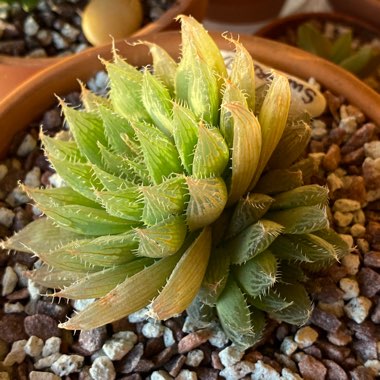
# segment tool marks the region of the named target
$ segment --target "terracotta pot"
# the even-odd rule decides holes
[[[77,79],[87,80],[103,67],[97,57],[111,58],[111,47],[107,45],[90,49],[61,61],[55,65],[49,67],[35,75],[16,89],[0,102],[0,155],[4,155],[9,144],[16,133],[26,128],[30,122],[34,120],[56,102],[55,94],[62,95],[79,88]],[[380,124],[380,95],[371,89],[350,73],[327,61],[296,48],[273,41],[258,37],[241,35],[240,40],[256,60],[280,70],[306,79],[312,76],[325,87],[338,94],[344,95],[348,101],[362,109],[365,114],[376,123]],[[141,66],[150,63],[150,57],[145,46],[131,46],[122,41],[116,42],[116,47],[120,52],[132,65]],[[150,36],[146,39],[157,43],[167,50],[176,59],[179,55],[180,35],[178,31],[160,33]],[[232,45],[218,34],[210,32],[211,35],[221,49],[231,49]],[[136,38],[127,40],[132,43]]]
[[[346,13],[356,18],[362,19],[370,23],[380,29],[380,2],[377,0],[329,0],[330,3],[334,9],[340,12]]]
[[[27,78],[50,65],[54,64],[66,58],[59,57],[35,58],[15,57],[0,55],[0,100],[5,96],[19,84],[26,80]],[[133,34],[134,37],[143,37],[152,33],[157,33],[164,30],[179,29],[179,23],[175,21],[176,16],[182,14],[191,15],[201,21],[205,15],[207,6],[207,0],[177,0],[172,7],[165,12],[159,19],[146,25]]]
[[[328,22],[339,23],[353,28],[359,36],[365,39],[379,37],[380,31],[371,25],[363,21],[345,14],[317,12],[315,13],[302,13],[286,17],[276,19],[255,32],[255,35],[266,38],[275,39],[280,39],[285,36],[289,29],[296,30],[299,25],[312,20],[316,20],[322,22]]]
[[[213,21],[222,23],[226,22],[231,23],[250,23],[267,20],[278,15],[285,1],[286,0],[269,0],[265,1],[259,0],[237,0],[233,1],[229,0],[209,0],[209,3],[207,11],[207,18]]]

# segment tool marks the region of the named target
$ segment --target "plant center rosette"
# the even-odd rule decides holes
[[[153,58],[153,67],[140,70],[132,66],[115,53],[113,61],[105,63],[110,82],[109,97],[103,98],[83,89],[82,96],[84,109],[73,109],[61,103],[70,132],[69,136],[41,137],[47,157],[65,183],[64,187],[40,189],[24,188],[47,217],[39,218],[2,244],[3,248],[29,252],[38,256],[44,264],[28,275],[36,282],[56,290],[53,296],[74,299],[96,298],[94,302],[60,326],[69,329],[91,329],[122,318],[144,307],[148,307],[150,316],[159,320],[167,319],[186,310],[191,319],[205,324],[218,320],[229,338],[239,347],[246,348],[256,343],[262,335],[267,316],[294,324],[304,324],[310,316],[312,305],[304,286],[308,275],[339,260],[348,250],[347,244],[330,228],[325,209],[328,198],[328,189],[309,183],[316,166],[315,158],[302,155],[311,134],[304,111],[289,113],[291,94],[287,77],[273,71],[269,83],[256,89],[253,61],[247,50],[237,41],[231,40],[235,53],[228,71],[219,49],[203,27],[191,18],[182,16],[182,55],[178,64],[159,46],[147,42]]]

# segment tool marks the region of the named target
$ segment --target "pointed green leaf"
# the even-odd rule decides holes
[[[328,228],[329,224],[325,209],[322,209],[318,206],[303,206],[277,211],[272,211],[266,214],[266,218],[267,218],[283,226],[284,227],[283,232],[289,234],[304,234],[319,230],[319,229]]]
[[[188,307],[195,297],[201,285],[207,266],[211,248],[211,228],[205,227],[194,241],[184,253],[171,274],[165,286],[157,297],[153,301],[150,307],[152,315],[157,319],[164,320],[184,311]]]
[[[199,124],[198,141],[195,149],[192,170],[194,178],[200,178],[217,177],[221,176],[229,160],[229,149],[223,137],[217,128],[208,128],[202,123]]]
[[[138,187],[131,187],[124,189],[120,189],[116,191],[106,191],[96,192],[98,199],[109,214],[126,220],[140,222],[142,216],[144,205],[142,201],[141,192]]]
[[[165,87],[161,82],[146,69],[144,72],[142,84],[142,100],[145,107],[154,123],[166,136],[170,137],[172,133],[173,128],[171,115],[172,103],[169,91]]]
[[[59,327],[71,330],[87,330],[95,328],[120,319],[146,306],[152,298],[158,294],[159,290],[166,282],[166,280],[174,268],[181,254],[166,257],[128,278],[105,296],[100,298],[85,309],[77,314],[65,323],[61,323]]]
[[[75,141],[71,140],[66,141],[55,138],[50,137],[41,133],[40,136],[45,152],[49,159],[52,157],[54,157],[60,160],[64,160],[72,162],[79,162],[83,163],[86,162],[86,158],[82,155]]]
[[[76,240],[83,239],[87,237],[62,228],[56,225],[52,220],[45,217],[37,219],[30,223],[17,233],[5,241],[0,242],[0,247],[3,249],[12,250],[31,253],[33,254],[51,251],[69,242]]]
[[[187,189],[184,177],[175,177],[165,181],[158,185],[146,186],[141,187],[141,192],[144,198],[144,207],[142,219],[147,225],[152,225],[165,219],[172,215],[179,215],[183,213],[188,198]]]
[[[152,125],[136,124],[134,126],[136,134],[141,144],[141,147],[144,157],[145,164],[152,179],[155,184],[159,184],[174,173],[181,173],[182,170],[178,153],[174,145],[162,132]]]
[[[330,60],[333,62],[338,64],[345,59],[351,55],[352,49],[352,32],[353,31],[349,30],[348,31],[342,34],[336,39],[332,45]]]
[[[232,217],[230,221],[226,235],[227,238],[233,237],[250,225],[257,222],[269,209],[270,205],[274,202],[274,199],[264,194],[254,193],[250,193],[244,197],[240,199],[234,209]]]
[[[322,34],[311,22],[307,22],[300,25],[297,30],[297,45],[303,49],[311,53],[328,59],[331,55],[332,45],[329,39]]]
[[[192,231],[211,224],[220,216],[224,209],[227,201],[227,190],[223,179],[219,178],[197,179],[190,177],[186,177],[186,181],[189,191],[190,197],[186,212],[186,217],[189,228]]]
[[[259,122],[261,127],[262,141],[260,157],[255,176],[251,182],[250,189],[254,188],[267,164],[272,154],[280,140],[286,125],[290,106],[291,94],[287,76],[276,74],[272,82],[266,95],[259,114]]]
[[[195,147],[198,140],[198,135],[199,127],[195,116],[191,110],[176,103],[173,104],[173,135],[176,147],[178,151],[182,163],[188,174],[192,174],[192,166]]]
[[[370,46],[363,46],[354,54],[340,62],[340,66],[349,71],[355,74],[359,74],[363,71],[373,58],[375,53],[374,54],[374,49]]]
[[[254,192],[263,193],[271,195],[279,193],[293,189],[303,185],[303,175],[301,170],[293,169],[287,170],[281,169],[269,171],[262,176],[254,188]]]
[[[62,104],[62,109],[71,132],[72,132],[79,149],[84,156],[86,156],[89,161],[98,166],[102,167],[103,164],[100,153],[99,155],[98,142],[105,146],[108,144],[104,135],[104,129],[102,121],[96,114],[78,110],[75,109]]]
[[[283,226],[277,223],[267,220],[262,219],[246,228],[234,238],[226,242],[225,248],[229,253],[231,257],[231,262],[234,264],[242,264],[266,250],[283,230]]]
[[[150,121],[149,115],[142,102],[141,93],[142,73],[135,67],[123,60],[118,56],[116,54],[113,63],[107,62],[105,63],[107,72],[110,80],[110,99],[115,111],[124,117],[129,120],[141,120]]]
[[[260,340],[265,324],[265,316],[258,310],[251,311],[242,292],[234,280],[230,276],[226,286],[216,304],[217,312],[219,319],[224,331],[237,347],[244,349],[252,346]]]
[[[139,242],[139,246],[135,255],[157,258],[175,254],[181,247],[185,239],[187,231],[187,227],[183,217],[181,216],[174,216],[149,227],[143,228],[139,228],[135,230],[137,238]]]
[[[262,142],[261,129],[257,119],[252,112],[237,103],[222,104],[222,107],[229,111],[233,120],[233,140],[231,164],[232,168],[229,189],[229,195],[228,204],[230,205],[236,202],[242,196],[246,194],[259,162]]]
[[[341,259],[350,252],[350,248],[346,241],[342,239],[340,235],[330,228],[328,229],[322,229],[314,232],[313,235],[315,235],[323,239],[332,245],[333,245],[334,249],[336,253],[336,259],[339,260]]]
[[[86,111],[91,112],[97,112],[100,106],[107,107],[108,109],[111,105],[108,99],[102,96],[100,96],[87,89],[84,84],[80,81],[79,81],[81,89],[81,100],[83,104]]]
[[[253,297],[265,295],[270,288],[274,285],[277,280],[278,274],[277,258],[268,250],[265,251],[254,257],[242,265],[238,266],[233,270],[234,276],[240,285],[249,295]]]
[[[53,294],[53,296],[74,299],[85,299],[102,297],[128,278],[141,271],[147,266],[152,265],[153,261],[152,259],[145,258],[135,260],[127,264],[117,266],[99,271],[95,273],[92,273],[82,278],[78,281],[58,292]]]
[[[105,190],[112,191],[117,191],[123,189],[132,185],[132,182],[126,180],[126,179],[110,174],[107,172],[95,166],[92,166],[92,169],[95,175],[99,182],[101,182],[101,183]]]
[[[274,198],[274,203],[270,207],[271,210],[285,209],[303,206],[313,206],[315,205],[326,206],[328,201],[328,188],[317,185],[306,185],[284,192],[277,194]]]
[[[314,234],[307,234],[303,235],[283,235],[278,237],[272,244],[270,249],[275,255],[277,257],[282,260],[288,260],[308,263],[322,261],[328,259],[330,260],[337,259],[337,253],[334,246],[322,238]]]

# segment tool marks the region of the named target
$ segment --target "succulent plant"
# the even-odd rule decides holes
[[[312,305],[304,286],[307,274],[329,265],[344,255],[348,248],[342,239],[329,228],[325,208],[328,196],[326,187],[307,184],[316,164],[313,157],[301,157],[309,140],[310,129],[302,116],[289,119],[290,90],[287,78],[275,72],[264,97],[256,96],[253,61],[247,50],[238,41],[230,40],[237,53],[228,71],[219,50],[207,32],[193,18],[182,16],[182,56],[178,64],[159,46],[146,42],[153,56],[153,66],[141,70],[130,65],[115,52],[113,62],[104,62],[110,79],[109,97],[103,98],[83,89],[83,109],[73,109],[61,102],[71,136],[68,140],[40,135],[47,157],[66,185],[59,188],[24,188],[47,217],[39,218],[2,244],[3,248],[29,252],[38,256],[43,264],[29,275],[34,281],[56,290],[53,296],[74,299],[96,298],[94,302],[60,326],[69,329],[90,329],[119,319],[148,305],[150,317],[163,320],[187,310],[189,317],[205,323],[218,319],[227,335],[238,345],[245,348],[253,345],[262,336],[266,315],[295,324],[302,324],[309,318]]]
[[[367,75],[373,70],[377,68],[380,64],[380,49],[369,44],[365,44],[359,48],[354,48],[352,30],[343,31],[334,41],[329,38],[315,26],[313,22],[306,22],[297,27],[297,37],[296,42],[299,47],[305,50],[329,60],[339,65],[349,71],[359,76]]]

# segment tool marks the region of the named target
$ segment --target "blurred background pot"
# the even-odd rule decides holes
[[[9,144],[15,134],[24,129],[47,109],[56,102],[55,94],[63,95],[79,88],[77,78],[86,81],[103,68],[98,56],[111,60],[111,45],[98,46],[67,58],[39,72],[17,88],[0,102],[0,154],[4,155]],[[344,96],[347,100],[361,109],[371,119],[380,125],[380,95],[367,86],[352,74],[325,60],[296,48],[274,41],[264,39],[260,37],[242,35],[238,38],[256,60],[266,65],[299,77],[305,79],[313,77],[322,85],[331,91]],[[115,46],[124,57],[133,65],[142,66],[151,62],[147,47],[141,45],[133,47],[123,41],[118,41]],[[145,39],[159,44],[171,54],[174,58],[178,58],[180,50],[180,32],[173,31],[154,34],[146,37]],[[229,50],[233,48],[231,44],[217,33],[210,32],[220,49]],[[127,42],[135,42],[138,38],[131,38]]]

